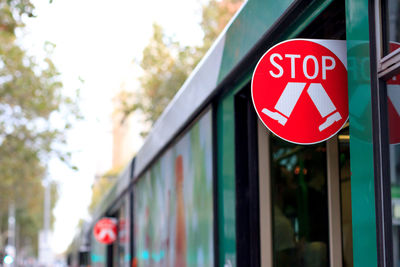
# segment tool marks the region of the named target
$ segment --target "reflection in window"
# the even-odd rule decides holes
[[[400,74],[387,81],[388,109],[389,135],[390,166],[392,209],[392,224],[393,246],[393,260],[396,267],[400,266]]]
[[[286,142],[272,135],[271,139],[272,167],[271,172],[272,182],[273,238],[274,266],[283,267],[306,266],[321,267],[329,265],[328,246],[329,246],[327,188],[326,149],[325,144],[306,146],[297,145]]]
[[[124,200],[119,211],[118,228],[118,267],[130,267],[131,256],[129,251],[130,247],[129,248],[130,240],[130,230],[129,207],[129,199],[130,197],[129,194],[124,197]]]
[[[349,127],[347,126],[338,133],[339,148],[339,166],[340,174],[341,216],[342,240],[343,267],[353,267],[353,250],[352,227],[352,218],[351,195],[351,187],[350,164],[350,150],[349,143],[350,139],[349,132]]]
[[[388,40],[390,44],[389,52],[399,48],[399,46],[392,47],[393,45],[398,44],[400,43],[400,1],[398,0],[388,0],[388,18],[389,22],[388,29]]]

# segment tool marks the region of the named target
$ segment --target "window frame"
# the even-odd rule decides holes
[[[273,207],[272,192],[273,188],[271,184],[271,158],[270,137],[271,133],[258,118],[257,120],[258,157],[259,187],[259,210],[260,214],[259,218],[260,232],[260,247],[261,267],[274,266],[275,257],[273,249],[274,245],[273,211]],[[329,266],[336,267],[343,267],[343,251],[342,234],[338,235],[337,233],[342,233],[341,206],[339,163],[339,146],[338,133],[335,136],[324,142],[326,150],[326,179],[328,219],[328,236],[329,240],[328,245],[328,252]]]
[[[388,17],[388,0],[375,0],[369,7],[370,33],[371,38],[370,43],[371,90],[373,133],[374,166],[375,186],[376,218],[378,266],[393,266],[394,261],[393,256],[392,223],[392,207],[390,165],[389,136],[387,89],[386,82],[394,76],[400,74],[400,48],[392,52],[388,52],[389,40],[388,35],[389,27],[387,19]]]
[[[388,45],[390,41],[388,37],[389,27],[388,21],[387,19],[389,15],[387,6],[389,0],[375,0],[373,13],[375,17],[373,25],[375,26],[376,38],[375,38],[377,65],[378,66],[377,70],[379,79],[388,80],[392,77],[400,73],[400,48],[395,50],[391,52],[388,52]]]

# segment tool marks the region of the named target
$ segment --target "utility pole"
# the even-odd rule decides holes
[[[50,245],[50,235],[51,237],[50,228],[50,220],[51,216],[50,212],[51,208],[51,184],[48,178],[43,183],[45,188],[44,197],[44,225],[43,229],[39,232],[39,261],[41,265],[48,267],[52,266],[53,257]]]
[[[51,200],[50,183],[48,180],[45,186],[45,190],[44,207],[44,229],[45,231],[49,231],[50,229],[50,218]]]

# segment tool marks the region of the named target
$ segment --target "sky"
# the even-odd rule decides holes
[[[122,86],[129,90],[134,90],[136,84],[137,72],[132,62],[140,60],[142,51],[152,34],[152,23],[156,22],[163,26],[168,35],[188,45],[201,43],[202,35],[199,23],[201,19],[200,0],[149,0],[143,1],[121,0],[55,0],[50,4],[48,0],[35,0],[37,18],[25,20],[27,27],[21,35],[21,43],[31,55],[40,59],[43,55],[43,47],[46,41],[56,45],[52,58],[61,75],[61,79],[64,85],[63,94],[72,95],[79,87],[81,96],[79,105],[84,119],[74,125],[73,129],[67,135],[68,148],[72,153],[72,163],[80,169],[76,172],[56,159],[51,160],[49,167],[49,178],[58,182],[60,198],[54,210],[55,220],[52,246],[55,253],[63,253],[74,236],[79,219],[89,217],[87,209],[91,196],[91,187],[95,175],[103,173],[111,167],[111,151],[112,147],[111,130],[112,99]],[[135,150],[139,149],[142,142],[139,136],[140,124],[133,135]]]

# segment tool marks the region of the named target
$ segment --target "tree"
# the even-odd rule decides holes
[[[97,207],[100,203],[103,198],[112,187],[115,183],[117,179],[119,174],[122,170],[122,168],[116,168],[110,170],[104,174],[100,176],[96,177],[96,179],[92,187],[92,193],[91,202],[89,206],[89,213],[93,215],[96,210]]]
[[[69,154],[63,150],[55,149],[55,144],[62,144],[65,140],[63,132],[70,127],[70,122],[79,116],[74,100],[63,95],[61,91],[62,85],[59,79],[59,74],[50,58],[54,45],[46,44],[47,57],[38,62],[27,54],[16,42],[16,30],[24,26],[22,21],[25,16],[34,17],[34,5],[28,0],[5,0],[0,3],[0,193],[0,228],[0,237],[4,237],[7,227],[8,206],[12,204],[16,206],[18,228],[25,238],[31,240],[33,248],[37,248],[37,238],[38,230],[42,227],[43,201],[44,189],[42,185],[42,180],[46,175],[46,162],[52,156],[57,155],[61,160],[68,161]],[[58,126],[54,127],[49,121],[53,119],[57,117]],[[53,197],[56,197],[56,185],[53,185]],[[0,251],[4,245],[5,238],[0,241]]]
[[[160,115],[164,109],[188,76],[194,65],[198,63],[197,49],[189,47],[183,47],[178,43],[166,37],[161,26],[157,24],[153,24],[153,35],[148,44],[143,51],[143,57],[140,66],[143,71],[143,75],[139,78],[141,90],[135,94],[124,92],[120,93],[120,104],[125,115],[129,115],[132,112],[139,110],[143,113],[145,122],[153,124]]]
[[[219,1],[215,0],[210,0],[208,4],[203,6],[201,27],[202,27],[204,33],[203,44],[200,48],[200,51],[204,54],[210,47],[215,40],[225,27],[234,14],[235,14],[244,2],[241,0],[223,0]]]
[[[133,93],[123,91],[119,95],[120,109],[125,118],[136,111],[140,111],[144,118],[144,122],[149,126],[153,125],[165,108],[203,56],[231,18],[241,5],[243,1],[233,0],[225,0],[221,1],[211,0],[203,7],[201,28],[202,27],[204,33],[203,44],[198,47],[183,46],[178,42],[171,41],[165,34],[161,26],[157,24],[153,24],[153,34],[148,45],[145,47],[140,65],[143,73],[140,79],[140,91]],[[143,135],[147,135],[147,130],[144,130]]]

